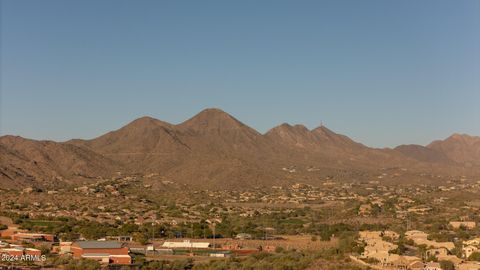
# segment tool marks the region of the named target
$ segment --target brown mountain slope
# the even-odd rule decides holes
[[[267,162],[261,162],[261,160],[276,160],[275,147],[258,132],[242,123],[230,115],[218,109],[207,109],[178,125],[174,125],[150,118],[144,117],[134,121],[124,127],[91,140],[73,140],[68,143],[87,147],[124,165],[123,170],[130,173],[157,173],[163,176],[183,183],[203,185],[216,185],[220,183],[230,186],[245,182],[254,183],[263,179],[267,182],[275,178]]]
[[[232,155],[239,157],[243,157],[252,155],[259,156],[274,150],[272,146],[260,133],[236,119],[232,116],[218,109],[207,109],[175,127],[187,143],[196,151],[212,153],[218,153]]]
[[[110,176],[118,167],[116,163],[109,159],[88,149],[70,144],[47,141],[36,141],[14,136],[4,136],[0,138],[0,182],[3,186],[12,188],[18,185],[45,185],[58,183],[62,179],[69,181],[76,182],[100,176]]]
[[[309,149],[319,147],[320,142],[318,137],[304,126],[302,125],[296,125],[292,126],[286,123],[285,123],[273,128],[266,133],[265,136],[268,140],[276,144],[280,144],[285,146],[296,147],[304,149]]]
[[[336,151],[351,150],[367,148],[361,144],[354,141],[344,135],[338,134],[323,126],[314,129],[310,131],[304,125],[296,125],[292,126],[285,123],[268,131],[265,136],[268,140],[278,145],[282,145],[290,147],[294,147],[306,149],[308,151],[325,151],[329,149],[335,149]]]
[[[226,113],[218,109],[207,109],[182,123],[174,125],[149,117],[140,118],[119,129],[90,140],[73,140],[63,143],[29,140],[17,137],[5,136],[0,138],[0,179],[2,185],[32,185],[36,183],[48,183],[60,177],[71,182],[98,176],[111,176],[115,172],[119,171],[125,174],[157,174],[162,178],[200,188],[245,188],[254,186],[278,184],[301,180],[317,181],[328,175],[339,173],[339,177],[378,175],[378,171],[387,168],[408,168],[408,171],[449,173],[462,170],[459,163],[449,162],[449,159],[474,161],[476,157],[477,137],[446,140],[442,142],[435,142],[426,149],[415,147],[400,147],[396,149],[380,149],[370,148],[354,141],[346,136],[334,132],[322,126],[312,130],[300,125],[283,124],[272,129],[263,135]],[[438,163],[432,155],[437,152],[446,157],[446,163]],[[461,170],[451,170],[452,166]]]
[[[288,124],[283,124],[268,131],[264,136],[274,143],[288,148],[289,156],[290,160],[294,160],[298,163],[306,162],[315,163],[320,163],[325,166],[348,169],[368,169],[386,167],[390,167],[409,166],[414,163],[412,160],[390,149],[378,149],[370,148],[352,140],[348,137],[334,132],[323,126],[310,130],[301,125],[292,126]]]
[[[443,154],[455,162],[460,163],[466,164],[469,166],[480,166],[480,137],[465,135],[457,134],[453,134],[453,135],[444,140],[438,140],[431,143],[427,147]]]
[[[324,126],[321,126],[316,128],[312,131],[320,141],[327,142],[333,145],[337,145],[338,147],[342,146],[346,148],[355,149],[366,148],[368,148],[363,145],[354,141],[348,137],[344,135],[338,134],[330,130]]]
[[[408,157],[415,159],[419,161],[433,163],[452,163],[453,161],[448,158],[445,154],[434,149],[433,149],[419,145],[415,145],[401,145],[396,147],[395,150],[399,152]]]
[[[252,134],[253,135],[260,135],[258,132],[244,124],[232,116],[225,112],[219,109],[215,108],[210,108],[202,111],[196,115],[180,124],[177,126],[181,129],[189,130],[194,131],[200,133],[216,133],[220,134],[233,131],[240,131]]]
[[[152,153],[157,151],[165,152],[164,148],[173,145],[182,148],[188,148],[180,142],[173,132],[173,127],[171,124],[149,117],[143,117],[135,120],[118,130],[110,132],[92,140],[73,140],[68,142],[70,143],[80,145],[85,145],[99,152],[106,154],[133,154],[150,152]]]
[[[258,151],[258,147],[267,146],[266,140],[257,132],[221,110],[215,109],[206,109],[190,119],[178,125],[174,125],[147,117],[140,118],[121,128],[91,140],[73,140],[69,143],[87,146],[97,152],[111,156],[115,159],[121,159],[120,155],[156,155],[161,156],[178,155],[182,156],[194,154],[196,152],[203,154],[218,152],[224,152],[253,150]]]
[[[184,142],[183,142],[174,126],[168,123],[149,117],[143,117],[133,121],[120,129],[110,132],[91,140],[72,140],[67,143],[88,148],[117,162],[123,165],[122,171],[127,172],[131,171],[140,172],[147,170],[152,166],[157,166],[162,169],[176,165],[180,157],[188,155],[191,151],[190,147]]]

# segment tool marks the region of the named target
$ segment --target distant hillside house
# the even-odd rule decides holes
[[[464,240],[464,245],[469,245],[480,246],[480,237],[478,237],[473,239],[465,241]]]
[[[424,269],[427,270],[442,270],[442,269],[439,263],[437,262],[431,262],[427,263]]]
[[[457,229],[463,227],[467,229],[474,229],[476,226],[476,222],[470,221],[452,221],[448,223],[452,228]]]
[[[132,261],[127,247],[124,247],[122,243],[113,241],[80,241],[72,244],[71,249],[74,258],[80,259],[83,258],[88,259],[92,259],[98,261],[103,264],[108,264],[129,265]]]
[[[468,246],[464,246],[462,249],[463,253],[465,257],[466,258],[468,259],[473,253],[478,251],[479,249],[477,247],[470,245]]]
[[[435,257],[448,255],[448,251],[447,248],[443,247],[439,247],[441,248],[433,248],[426,251],[426,252],[427,257],[431,257],[429,256]]]
[[[420,261],[414,261],[409,264],[407,269],[412,270],[424,270],[424,263]]]

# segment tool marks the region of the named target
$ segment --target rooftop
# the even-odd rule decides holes
[[[107,253],[86,253],[81,256],[83,257],[108,257],[111,255]]]
[[[117,249],[122,248],[122,243],[114,241],[81,241],[74,243],[77,245],[81,248],[86,249]]]

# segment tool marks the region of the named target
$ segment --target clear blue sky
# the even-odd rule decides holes
[[[92,138],[119,127],[140,116],[148,115],[173,123],[180,123],[206,107],[219,107],[262,133],[283,122],[302,123],[312,129],[322,122],[329,128],[370,146],[381,147],[409,143],[425,144],[435,139],[444,138],[455,132],[480,135],[480,0],[370,1],[280,1],[222,1],[49,1],[1,0],[1,135],[11,134],[38,139],[66,140],[72,138]]]

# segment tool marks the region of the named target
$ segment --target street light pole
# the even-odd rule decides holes
[[[216,229],[215,231],[216,227],[216,223],[211,224],[213,225],[213,249],[217,248],[216,247],[215,243],[216,231],[215,233]]]

